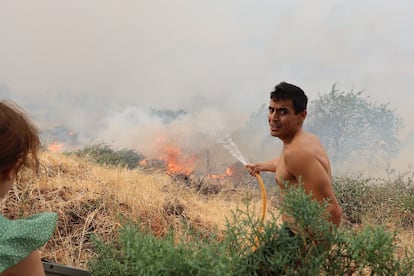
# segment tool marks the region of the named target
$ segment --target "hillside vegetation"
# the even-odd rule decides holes
[[[206,233],[216,227],[223,228],[226,220],[247,195],[260,206],[261,202],[260,191],[252,188],[235,188],[225,181],[211,180],[210,184],[191,179],[173,178],[161,170],[150,170],[146,172],[138,169],[130,170],[124,168],[100,165],[80,157],[70,156],[61,153],[45,152],[41,156],[41,166],[37,175],[30,171],[23,171],[8,196],[2,203],[2,213],[9,218],[18,218],[45,211],[57,212],[59,216],[57,227],[53,237],[42,250],[42,257],[50,261],[78,267],[87,268],[87,262],[94,256],[91,233],[106,241],[115,239],[119,228],[125,221],[140,222],[142,226],[148,226],[155,236],[164,236],[171,227],[179,235],[191,229]],[[215,186],[211,193],[200,185]]]
[[[116,254],[110,257],[124,258],[116,253],[121,248],[122,238],[126,236],[144,245],[148,241],[152,248],[165,248],[154,243],[158,240],[172,240],[168,250],[187,242],[192,243],[198,237],[208,240],[234,242],[239,250],[246,249],[240,242],[240,220],[246,227],[245,219],[235,219],[235,214],[242,212],[252,225],[251,232],[257,230],[257,221],[260,216],[262,203],[260,190],[254,185],[235,185],[231,179],[219,179],[197,178],[189,176],[170,176],[161,169],[145,170],[141,168],[130,169],[97,163],[92,160],[79,156],[48,152],[43,152],[41,156],[41,166],[37,175],[27,170],[20,174],[16,184],[2,203],[2,213],[9,218],[17,218],[44,211],[53,211],[59,214],[58,224],[52,239],[42,249],[42,257],[50,261],[81,268],[90,269],[91,261],[95,261],[94,269],[101,269],[99,260],[107,261],[104,254]],[[414,187],[411,174],[405,174],[386,180],[342,177],[335,180],[335,188],[345,212],[344,230],[349,229],[361,232],[361,243],[365,242],[364,235],[381,237],[388,242],[395,257],[403,259],[414,242]],[[278,201],[277,190],[270,185],[268,189],[266,225],[255,237],[266,240],[268,233],[279,231],[278,210],[283,207]],[[218,267],[231,273],[230,263],[235,262],[234,258],[225,263],[219,263]],[[172,251],[174,256],[179,256],[179,252],[186,252],[183,256],[194,256],[183,249],[176,249],[181,251]],[[379,231],[375,226],[382,226],[386,233]],[[247,253],[238,251],[233,253],[238,256]],[[145,234],[144,240],[139,239],[139,233]],[[209,248],[210,255],[219,252]],[[234,226],[228,224],[233,218]],[[245,241],[250,249],[252,243]],[[351,259],[349,266],[354,265]],[[127,261],[119,260],[123,264]],[[150,236],[156,239],[151,241]],[[207,244],[213,247],[214,243]]]

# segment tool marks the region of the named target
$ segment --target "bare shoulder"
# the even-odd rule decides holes
[[[312,153],[308,148],[304,147],[294,147],[285,149],[283,156],[286,164],[288,168],[290,168],[298,166],[302,166],[302,164],[307,163],[313,158],[313,154]]]
[[[300,136],[298,140],[298,143],[300,143],[300,145],[309,145],[320,146],[322,145],[319,139],[316,135],[313,134],[308,132],[304,132],[303,135]]]
[[[296,140],[284,150],[284,159],[288,168],[292,169],[299,168],[305,165],[309,166],[311,164],[316,161],[320,162],[322,160],[327,159],[327,155],[323,146],[320,142],[318,137],[309,133],[305,133]]]
[[[324,147],[317,136],[313,134],[309,133],[305,133],[296,141],[295,149],[301,152],[306,155],[311,155],[309,156],[317,157],[322,155],[326,155],[326,153]]]
[[[314,135],[309,133],[303,133],[303,134],[292,142],[289,146],[285,148],[284,153],[285,158],[294,160],[299,159],[305,158],[309,158],[315,155],[315,151],[322,147],[322,146],[317,136]]]

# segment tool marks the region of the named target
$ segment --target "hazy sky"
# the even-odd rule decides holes
[[[25,105],[52,105],[56,108],[50,115],[53,119],[77,128],[88,127],[99,121],[104,126],[100,133],[110,133],[109,126],[117,126],[118,133],[110,139],[115,139],[123,132],[134,128],[132,123],[124,130],[120,122],[123,116],[138,116],[136,112],[127,112],[135,107],[147,107],[196,110],[216,110],[216,116],[226,122],[247,117],[268,101],[269,92],[275,84],[283,80],[297,84],[307,92],[311,100],[328,91],[335,82],[340,90],[362,90],[374,100],[380,103],[389,102],[405,120],[406,127],[402,133],[403,143],[413,144],[412,104],[414,97],[412,90],[414,79],[414,38],[412,34],[414,1],[360,0],[327,1],[261,0],[130,0],[16,1],[0,0],[0,93]],[[195,125],[211,123],[195,121]]]

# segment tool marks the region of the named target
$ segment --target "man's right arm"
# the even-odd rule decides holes
[[[251,175],[253,175],[253,176],[262,171],[266,171],[275,172],[277,167],[278,161],[279,158],[275,158],[275,159],[265,162],[249,164],[246,165],[246,167]]]

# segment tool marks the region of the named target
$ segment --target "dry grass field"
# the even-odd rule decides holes
[[[196,192],[191,187],[191,179],[183,180],[174,178],[162,171],[146,171],[104,167],[82,159],[53,152],[44,152],[41,156],[41,164],[38,175],[28,170],[21,173],[15,185],[1,204],[2,213],[9,218],[18,218],[45,211],[52,211],[58,213],[58,222],[53,237],[41,250],[42,257],[50,261],[86,269],[88,260],[93,256],[91,234],[96,235],[104,240],[110,240],[116,237],[117,231],[123,222],[130,220],[150,228],[155,235],[162,236],[171,228],[179,235],[191,228],[202,232],[224,227],[226,220],[238,206],[243,205],[243,200],[247,195],[252,201],[257,203],[258,215],[262,204],[260,190],[252,188],[235,188],[224,180],[211,180],[211,185],[220,191],[212,195]]]
[[[215,187],[215,192],[207,193],[194,190],[191,185],[197,181],[190,178],[177,179],[160,170],[149,170],[114,168],[101,166],[89,161],[60,153],[44,152],[41,156],[41,165],[38,174],[28,171],[22,172],[7,198],[1,202],[1,213],[10,218],[18,218],[45,211],[52,211],[58,213],[58,222],[52,239],[41,249],[42,257],[50,261],[81,268],[87,268],[87,261],[94,256],[91,234],[95,235],[106,241],[114,239],[120,226],[128,220],[139,222],[144,226],[150,228],[155,235],[162,237],[171,227],[177,235],[183,234],[191,229],[206,233],[214,228],[224,229],[226,218],[231,217],[233,211],[243,206],[246,198],[250,199],[260,217],[262,202],[260,190],[255,187],[239,187],[224,179],[207,182],[211,187]],[[404,230],[399,236],[401,245],[414,244],[413,230]],[[268,212],[278,212],[273,207],[276,199],[268,191]]]

